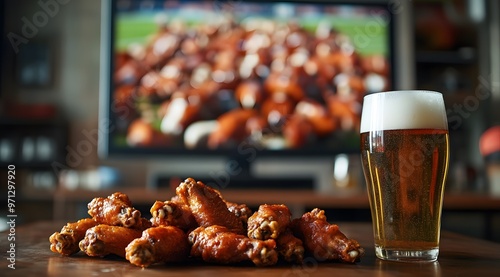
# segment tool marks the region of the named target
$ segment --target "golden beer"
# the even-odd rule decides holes
[[[384,107],[384,115],[371,124],[366,124],[368,114],[377,117],[373,110],[363,109],[364,125],[361,132],[361,155],[371,210],[376,253],[379,258],[391,260],[420,261],[435,261],[439,252],[439,243],[442,205],[445,181],[448,169],[449,141],[446,118],[444,114],[444,105],[434,103],[433,112],[435,116],[429,115],[428,105],[426,97],[421,97],[422,102],[418,103],[419,97],[408,92],[401,92],[402,96],[395,96],[396,100],[379,99],[371,102],[372,107]],[[412,104],[410,110],[404,108],[406,104],[396,105],[404,100]],[[415,124],[422,117],[428,119],[428,125],[424,121]],[[413,114],[408,117],[401,115],[408,112]],[[426,95],[422,92],[412,92],[418,94]],[[418,114],[426,112],[420,118]],[[395,110],[392,114],[388,109]],[[385,119],[389,114],[391,119]],[[391,109],[386,104],[391,104]],[[375,95],[371,97],[382,97]],[[380,120],[384,121],[381,125]]]

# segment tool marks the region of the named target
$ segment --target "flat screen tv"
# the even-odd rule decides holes
[[[394,6],[384,1],[233,1],[109,0],[103,3],[102,31],[101,102],[100,126],[107,128],[100,140],[100,154],[103,158],[144,156],[149,157],[229,157],[246,164],[258,157],[331,157],[339,153],[353,153],[359,150],[359,128],[362,99],[365,94],[396,88],[395,43],[394,18],[397,13]]]

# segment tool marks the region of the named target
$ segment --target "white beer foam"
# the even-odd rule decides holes
[[[375,93],[364,96],[360,133],[379,130],[414,129],[448,129],[447,118],[445,110],[444,101],[441,93],[430,91],[391,91],[389,92]]]

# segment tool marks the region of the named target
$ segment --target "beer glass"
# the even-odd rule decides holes
[[[377,257],[384,260],[403,261],[434,261],[438,258],[442,206],[445,180],[447,175],[449,154],[449,138],[446,113],[442,94],[430,91],[391,91],[369,94],[364,97],[360,130],[361,136],[361,158],[368,191],[374,234],[375,250]]]

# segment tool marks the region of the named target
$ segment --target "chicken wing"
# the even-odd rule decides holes
[[[177,262],[187,259],[190,251],[187,235],[179,228],[172,226],[162,226],[160,227],[153,227],[145,230],[140,238],[134,239],[126,248],[126,259],[136,266],[147,267],[154,263],[167,262]]]
[[[149,227],[142,224],[148,224],[141,217],[141,213],[133,207],[127,195],[119,192],[116,192],[106,198],[98,197],[93,199],[88,205],[88,214],[94,218],[99,224],[105,224],[115,226],[121,226],[129,228],[142,229]]]
[[[295,237],[290,229],[287,229],[279,235],[279,236],[276,240],[278,255],[288,262],[300,264],[304,258],[304,249],[302,241],[299,238]]]
[[[199,226],[198,225],[188,205],[181,202],[175,197],[170,200],[162,202],[157,200],[150,209],[151,216],[152,214],[151,222],[153,226],[175,226],[185,231],[190,231]],[[244,228],[246,228],[248,218],[252,215],[252,211],[247,205],[228,202],[226,201],[226,205],[229,211],[237,216],[242,223]]]
[[[237,144],[244,140],[248,135],[246,129],[245,130],[246,123],[249,119],[258,114],[256,110],[250,109],[235,109],[221,115],[217,120],[217,126],[213,132],[209,135],[207,144],[209,149],[226,148],[232,145]]]
[[[252,210],[245,204],[232,203],[232,202],[225,201],[227,206],[228,210],[234,214],[239,218],[243,225],[243,228],[246,228],[248,220],[248,219],[252,214]]]
[[[97,256],[102,257],[110,254],[114,254],[121,257],[125,257],[125,249],[131,241],[141,236],[142,231],[119,226],[113,226],[101,224],[87,230],[84,238],[80,241],[79,246],[80,250],[84,252],[89,256]]]
[[[306,251],[314,255],[315,258],[319,260],[340,260],[340,261],[352,263],[358,260],[364,253],[364,249],[360,247],[359,243],[352,239],[347,238],[339,229],[337,225],[328,223],[324,211],[316,208],[309,212],[305,213],[302,217],[293,220],[291,226],[294,235],[303,241]]]
[[[191,211],[187,205],[169,200],[165,201],[166,202],[157,201],[154,203],[150,210],[152,216],[151,221],[153,226],[175,226],[185,231],[193,230],[194,228],[199,227]]]
[[[259,266],[268,266],[276,264],[278,260],[278,254],[275,249],[276,245],[275,241],[270,239],[265,241],[253,239],[247,237],[230,231],[227,227],[214,225],[207,227],[198,227],[189,234],[188,238],[191,245],[191,257],[201,257],[204,261],[218,263],[222,264],[235,263],[246,261],[250,261]]]
[[[200,181],[196,181],[192,178],[188,178],[176,188],[176,193],[182,201],[188,205],[195,219],[199,226],[206,227],[213,225],[218,225],[227,227],[230,230],[239,234],[245,234],[246,232],[241,220],[233,213],[228,208],[225,202],[221,197],[218,191],[204,184]]]
[[[84,237],[87,230],[88,229],[98,224],[91,218],[85,218],[72,223],[68,223],[62,227],[61,231],[53,233],[49,238],[50,244],[50,250],[56,253],[59,253],[63,255],[70,255],[76,253],[81,250],[79,248],[79,243]]]
[[[245,204],[236,203],[225,200],[222,194],[219,190],[214,189],[214,192],[218,193],[220,198],[226,203],[226,207],[227,207],[229,211],[236,215],[236,217],[238,217],[242,223],[245,229],[246,229],[248,219],[253,213],[251,209]]]
[[[248,220],[248,229],[247,233],[249,238],[264,240],[269,239],[276,239],[289,225],[291,221],[291,213],[286,205],[279,205],[277,204],[273,205],[263,204],[265,205],[260,205],[258,211],[253,214]]]

